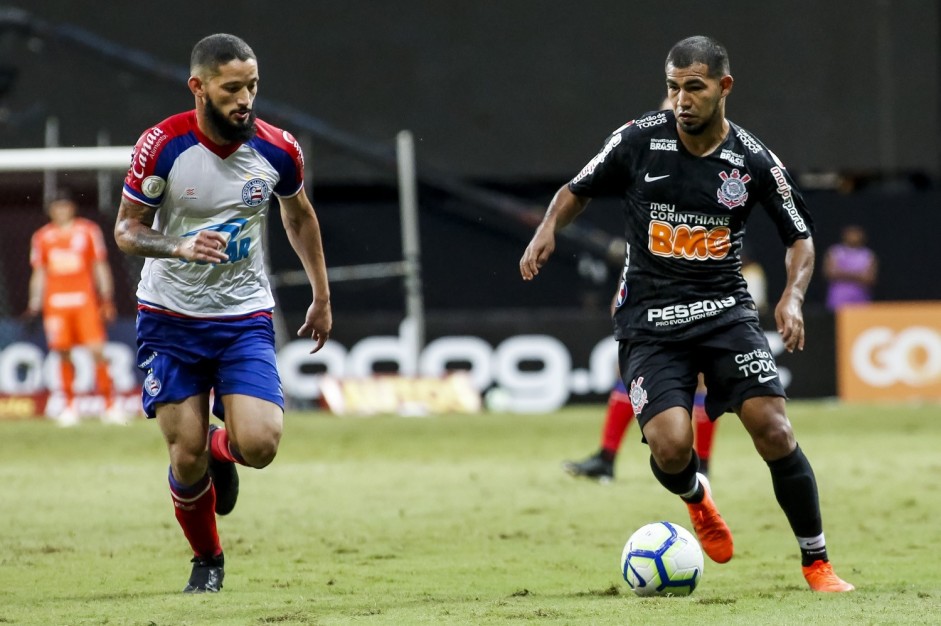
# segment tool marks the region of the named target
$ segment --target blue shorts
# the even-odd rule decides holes
[[[143,408],[148,419],[155,417],[157,403],[175,402],[213,390],[215,394],[213,414],[224,420],[221,397],[230,394],[240,394],[258,398],[274,403],[283,409],[284,403],[275,355],[273,323],[269,314],[229,320],[188,318],[140,309],[137,319],[138,368],[147,373],[142,388]]]

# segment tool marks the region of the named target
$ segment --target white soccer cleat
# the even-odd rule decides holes
[[[127,425],[129,422],[128,417],[121,407],[115,404],[105,410],[101,418],[102,423],[112,425]]]
[[[59,415],[54,418],[59,427],[73,427],[79,424],[80,418],[76,410],[72,406],[67,406]]]

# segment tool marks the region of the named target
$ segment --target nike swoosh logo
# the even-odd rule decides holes
[[[761,376],[761,374],[758,378],[758,382],[760,383],[764,383],[774,379],[778,376],[775,374],[776,375]]]
[[[652,176],[648,173],[646,173],[644,178],[645,182],[654,182],[654,181],[666,178],[670,176],[669,174],[665,175],[657,176]]]

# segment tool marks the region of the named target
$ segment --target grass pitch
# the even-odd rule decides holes
[[[542,416],[481,415],[468,417],[339,419],[320,414],[289,414],[278,460],[264,471],[241,470],[242,492],[235,513],[219,521],[227,561],[225,589],[217,595],[187,596],[180,593],[189,573],[189,551],[173,516],[166,483],[167,456],[156,424],[141,421],[123,429],[91,423],[66,431],[44,422],[0,422],[0,624],[130,624],[148,626],[223,624],[750,624],[935,624],[941,622],[941,411],[936,407],[842,407],[834,404],[793,402],[789,412],[800,442],[817,473],[829,549],[838,573],[859,588],[852,594],[822,595],[810,592],[801,578],[797,545],[772,494],[769,474],[734,415],[721,418],[713,460],[713,493],[736,538],[736,558],[721,567],[707,559],[702,585],[688,598],[639,599],[621,581],[618,560],[625,539],[643,523],[665,519],[690,527],[683,505],[654,482],[634,424],[617,465],[617,480],[608,487],[566,476],[559,467],[564,458],[580,458],[595,449],[604,407],[582,406]]]

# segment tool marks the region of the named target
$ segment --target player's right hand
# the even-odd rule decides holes
[[[555,248],[555,239],[554,232],[550,229],[544,228],[540,228],[536,233],[524,252],[520,262],[520,270],[522,278],[527,281],[531,280],[538,274],[540,269],[549,259]]]
[[[109,299],[102,299],[99,306],[101,316],[104,322],[109,323],[113,322],[117,318],[117,313],[115,305],[113,301]]]
[[[228,242],[226,236],[216,231],[203,230],[190,237],[182,239],[174,251],[176,257],[189,261],[212,263],[218,263],[227,261],[229,257],[225,252]]]
[[[315,301],[309,307],[305,318],[305,322],[297,332],[298,337],[309,337],[316,342],[314,348],[309,352],[312,354],[318,351],[324,346],[330,335],[332,328],[332,309],[329,299],[325,301]]]

